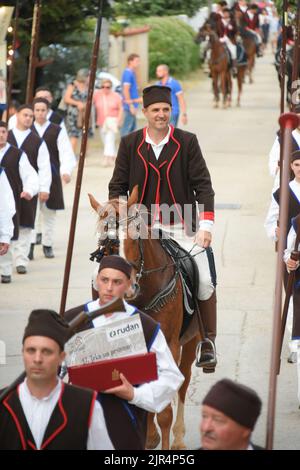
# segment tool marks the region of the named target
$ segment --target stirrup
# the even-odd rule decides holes
[[[202,339],[198,344],[196,350],[196,361],[195,363],[196,367],[201,367],[214,366],[217,364],[216,353],[216,348],[214,342],[210,339],[205,337],[203,341]],[[211,348],[211,350],[206,352],[212,353],[211,354],[211,358],[204,361],[201,361],[202,349],[203,345],[207,344],[208,343]]]

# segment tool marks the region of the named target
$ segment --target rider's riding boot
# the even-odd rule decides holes
[[[232,74],[235,79],[237,76],[237,61],[238,60],[234,59],[232,61]]]
[[[214,372],[217,363],[215,347],[214,342],[215,342],[217,326],[216,295],[216,290],[208,300],[204,301],[198,300],[198,303],[202,320],[202,321],[206,337],[212,342],[204,341],[202,344],[200,358],[196,362],[196,366],[202,367],[204,373],[210,373]]]

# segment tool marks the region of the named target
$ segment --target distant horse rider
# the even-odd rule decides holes
[[[232,70],[233,76],[237,76],[237,47],[236,42],[237,26],[234,19],[231,18],[230,11],[228,8],[223,8],[222,13],[222,18],[221,15],[216,24],[216,31],[219,37],[219,40],[223,43],[225,43],[230,53],[231,58],[232,62]]]

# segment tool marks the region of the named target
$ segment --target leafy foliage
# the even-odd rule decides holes
[[[191,17],[198,11],[200,7],[207,4],[207,0],[115,0],[114,5],[116,15],[124,15],[128,17],[153,16],[163,16],[172,15],[185,14]]]
[[[132,25],[136,26],[148,24],[151,28],[149,36],[149,71],[150,77],[154,78],[157,65],[163,63],[168,65],[171,73],[180,76],[185,75],[199,66],[199,49],[194,40],[195,33],[193,29],[181,20],[173,17],[147,17],[145,18],[140,18],[134,21]]]

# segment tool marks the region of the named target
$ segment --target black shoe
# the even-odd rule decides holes
[[[43,244],[43,251],[46,258],[54,258],[54,255],[53,250],[51,246],[44,246]]]
[[[196,355],[196,367],[202,367],[204,373],[210,373],[214,372],[217,363],[215,346],[213,342],[206,338],[204,341],[200,342],[197,348]],[[199,356],[200,353],[200,358]]]
[[[16,270],[18,274],[26,274],[27,272],[27,270],[25,266],[21,265],[17,266],[16,265]]]
[[[28,255],[28,259],[31,260],[35,259],[34,258],[34,250],[35,244],[33,243],[31,243],[30,248]]]
[[[42,233],[37,233],[36,236],[36,240],[35,244],[38,245],[40,245],[42,242]]]
[[[9,275],[1,275],[1,283],[2,283],[6,284],[11,283],[11,276]]]

